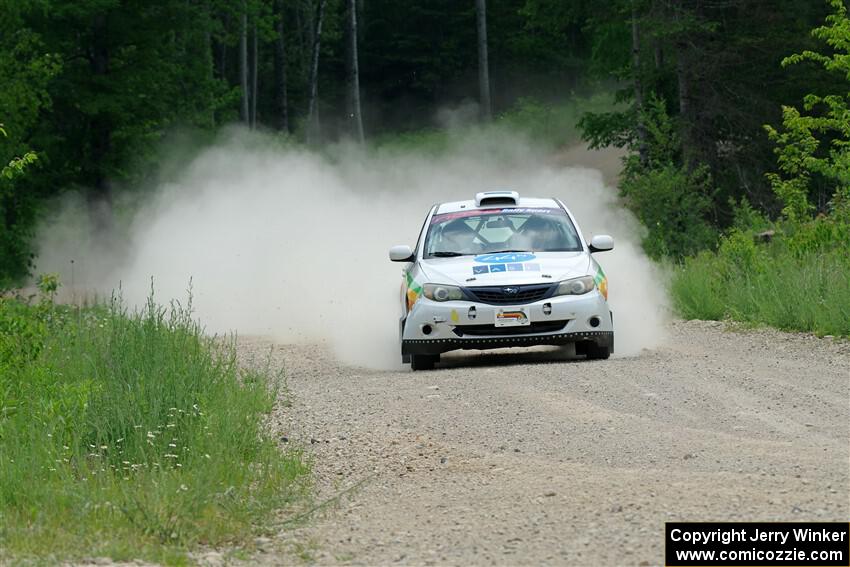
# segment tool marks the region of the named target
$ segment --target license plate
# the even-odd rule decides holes
[[[500,309],[496,312],[495,325],[497,327],[525,326],[531,323],[529,311],[525,308],[509,308],[507,309]]]

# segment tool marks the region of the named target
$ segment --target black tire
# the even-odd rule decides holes
[[[411,370],[415,371],[426,370],[433,370],[435,364],[439,359],[439,355],[434,355],[412,354],[410,357]]]

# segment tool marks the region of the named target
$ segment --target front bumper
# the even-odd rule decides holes
[[[402,356],[408,356],[412,354],[438,354],[461,349],[470,349],[483,350],[497,348],[519,347],[541,345],[563,345],[586,341],[593,342],[600,346],[608,346],[610,351],[613,352],[613,331],[592,331],[590,332],[580,332],[511,337],[486,338],[442,339],[411,339],[402,341]]]
[[[485,349],[541,345],[560,345],[584,342],[593,342],[600,346],[607,346],[613,352],[614,338],[612,315],[604,298],[596,289],[586,295],[553,297],[532,303],[513,306],[487,304],[462,300],[458,301],[437,302],[421,297],[403,322],[401,337],[401,354],[406,359],[412,354],[437,354],[460,349]],[[513,307],[527,309],[531,322],[529,326],[507,327],[495,327],[496,311]],[[469,317],[469,309],[475,306],[475,319]]]

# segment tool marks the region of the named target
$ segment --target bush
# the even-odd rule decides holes
[[[175,303],[167,310],[150,301],[142,312],[130,313],[117,302],[85,309],[54,307],[47,301],[35,306],[4,298],[0,303],[0,501],[0,545],[16,555],[101,556],[178,560],[182,551],[200,543],[217,545],[247,537],[263,516],[300,494],[299,480],[306,471],[298,453],[281,454],[262,428],[263,415],[273,407],[275,385],[266,373],[238,367],[233,342],[207,338],[188,310]]]
[[[656,260],[665,257],[681,258],[711,247],[717,242],[717,232],[706,219],[712,206],[710,183],[706,168],[699,168],[691,173],[672,165],[656,169],[650,169],[625,177],[621,184],[621,191],[629,206],[648,230],[643,240],[643,246],[648,255]]]
[[[678,311],[686,318],[713,319],[727,318],[754,324],[765,324],[788,330],[810,331],[820,335],[850,335],[850,253],[845,245],[850,235],[850,225],[829,217],[821,217],[809,222],[780,225],[772,243],[756,244],[753,232],[735,229],[723,238],[717,253],[705,252],[687,260],[676,269],[672,284],[672,294]]]

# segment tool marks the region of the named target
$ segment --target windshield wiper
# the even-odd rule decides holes
[[[431,253],[431,256],[436,257],[454,257],[468,255],[468,254],[452,251],[437,251]]]
[[[529,250],[511,249],[508,249],[504,250],[500,250],[492,252],[488,252],[488,254],[512,253],[531,252],[533,252]]]

